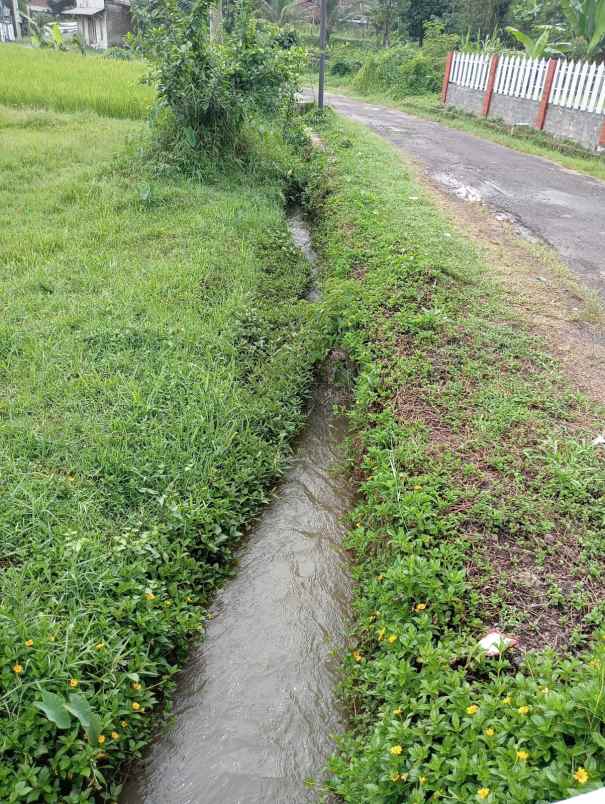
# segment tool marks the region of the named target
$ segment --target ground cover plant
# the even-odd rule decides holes
[[[257,142],[256,174],[228,170],[205,184],[176,173],[169,164],[147,162],[142,123],[99,116],[2,107],[0,113],[0,194],[4,220],[0,254],[3,313],[0,329],[0,541],[0,797],[4,801],[78,802],[117,797],[120,766],[136,757],[155,731],[153,708],[168,698],[190,638],[201,630],[208,598],[229,572],[233,551],[246,524],[264,502],[287,457],[289,441],[301,423],[314,363],[323,348],[323,325],[305,298],[309,269],[291,243],[283,220],[284,176],[295,161],[280,159],[280,141]]]
[[[156,96],[152,87],[143,85],[141,81],[148,69],[142,61],[122,61],[93,54],[83,56],[78,53],[29,48],[11,44],[0,44],[0,104],[11,106],[22,106],[59,111],[93,111],[100,115],[118,118],[142,119],[147,117]]]
[[[605,484],[604,453],[591,445],[605,412],[575,393],[540,343],[529,336],[468,242],[455,232],[425,197],[394,150],[366,130],[330,118],[319,128],[325,148],[316,154],[307,197],[317,217],[316,243],[334,275],[327,283],[327,303],[342,345],[358,369],[352,423],[351,459],[360,492],[348,540],[356,565],[355,631],[342,691],[350,712],[349,727],[332,762],[329,790],[345,801],[359,803],[444,801],[549,802],[602,786],[605,771],[605,650],[603,561]],[[519,639],[518,646],[498,658],[486,658],[477,641],[495,626]]]

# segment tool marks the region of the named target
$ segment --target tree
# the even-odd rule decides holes
[[[391,37],[394,31],[407,32],[406,19],[407,12],[409,11],[409,0],[375,0],[369,12],[369,17],[372,23],[382,38],[382,43],[384,47],[389,47],[391,43]]]
[[[425,23],[432,19],[445,17],[450,13],[452,5],[452,0],[412,0],[408,13],[407,23],[408,31],[411,38],[417,39],[422,45],[424,34]]]
[[[590,57],[599,51],[605,40],[605,0],[561,0],[562,9],[574,40],[571,48],[573,55]]]
[[[454,0],[451,19],[454,28],[463,35],[469,33],[474,34],[479,33],[489,35],[505,23],[512,0]]]

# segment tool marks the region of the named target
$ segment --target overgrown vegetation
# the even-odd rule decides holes
[[[353,126],[330,120],[321,131],[326,150],[315,155],[309,205],[317,212],[317,246],[339,275],[328,283],[327,301],[344,347],[359,370],[352,413],[352,459],[361,494],[347,542],[356,562],[355,634],[343,691],[352,719],[331,766],[330,790],[348,803],[448,801],[550,802],[601,786],[604,773],[605,672],[603,554],[604,454],[590,444],[605,413],[572,391],[554,363],[515,318],[503,294],[484,273],[473,247],[456,233],[426,199],[394,151],[376,137]],[[519,648],[488,659],[477,642],[495,626],[518,638]]]
[[[2,681],[0,729],[0,799],[9,802],[78,802],[117,799],[120,767],[137,756],[156,730],[154,714],[159,704],[167,704],[190,640],[203,630],[206,603],[231,570],[231,557],[246,524],[262,505],[288,454],[290,440],[300,426],[315,361],[323,353],[325,328],[314,307],[304,300],[309,268],[289,239],[283,216],[284,189],[297,181],[297,158],[269,126],[255,133],[254,156],[243,173],[234,159],[216,165],[204,184],[177,171],[171,154],[147,147],[142,123],[94,115],[141,116],[152,93],[137,86],[140,64],[79,57],[76,73],[69,56],[14,47],[0,50],[3,101],[85,111],[77,114],[0,107],[0,193],[5,222],[0,250],[4,307],[0,336],[0,456],[2,493],[0,507],[0,670]]]

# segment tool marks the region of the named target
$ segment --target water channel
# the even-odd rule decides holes
[[[240,552],[237,574],[218,594],[204,639],[179,677],[174,708],[174,724],[154,742],[143,762],[133,768],[121,800],[122,804],[299,804],[316,798],[305,780],[318,777],[334,746],[332,735],[342,727],[335,692],[349,609],[351,583],[341,542],[344,530],[343,517],[352,504],[349,480],[337,470],[346,429],[345,418],[333,412],[334,395],[328,363],[314,394],[305,431],[297,442],[294,458],[270,505],[260,516]],[[302,214],[294,211],[289,220],[292,237],[312,264],[316,261]],[[309,291],[310,304],[318,299],[317,289]]]

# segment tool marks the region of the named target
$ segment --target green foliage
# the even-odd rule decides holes
[[[352,804],[443,801],[549,802],[600,787],[604,780],[605,658],[603,611],[590,605],[593,578],[601,576],[605,490],[602,456],[588,445],[595,406],[568,388],[557,367],[511,311],[469,242],[454,231],[421,191],[393,149],[366,132],[328,119],[321,132],[327,149],[316,157],[311,204],[320,211],[317,241],[326,260],[339,267],[339,277],[328,284],[327,304],[339,326],[340,342],[359,369],[351,418],[354,434],[351,458],[361,485],[347,543],[354,557],[356,588],[354,649],[346,661],[343,691],[351,721],[331,765],[330,792]],[[563,540],[573,557],[562,572],[577,579],[574,591],[553,583],[552,603],[536,600],[530,608],[519,576],[527,572],[546,578],[559,572],[557,556]],[[493,625],[510,630],[537,648],[525,656],[486,658],[476,642]],[[542,618],[572,637],[565,653],[543,650]],[[548,547],[550,533],[557,533],[556,544]]]
[[[210,596],[231,572],[234,553],[246,525],[264,504],[289,454],[289,442],[302,423],[315,361],[324,353],[326,324],[318,310],[304,300],[310,270],[290,240],[283,217],[284,182],[299,181],[298,159],[272,136],[256,133],[257,165],[246,174],[233,163],[201,183],[139,153],[145,128],[141,122],[2,107],[0,114],[0,201],[8,221],[0,241],[1,295],[5,301],[0,329],[0,528],[2,547],[0,582],[0,675],[3,681],[0,720],[0,799],[7,802],[117,801],[119,769],[139,755],[158,727],[153,709],[170,701],[176,675],[192,641],[201,634]],[[133,65],[94,58],[77,60],[87,70],[97,65],[97,93],[106,69]],[[40,52],[26,49],[35,65]]]
[[[561,0],[561,6],[568,23],[570,32],[574,40],[571,47],[572,54],[576,56],[592,57],[601,47],[605,39],[605,0]]]
[[[550,47],[551,29],[547,28],[535,39],[519,30],[510,26],[506,30],[523,46],[528,57],[535,59],[540,59],[554,51]]]
[[[338,45],[331,49],[328,60],[329,70],[332,75],[341,77],[346,76],[350,76],[358,72],[361,68],[363,64],[363,53],[358,50],[354,50],[346,46]]]
[[[284,39],[278,28],[257,20],[250,14],[244,2],[240,5],[233,31],[210,37],[210,0],[196,0],[190,11],[183,11],[178,0],[159,0],[148,8],[142,5],[136,7],[142,34],[139,41],[143,51],[153,64],[152,80],[157,88],[159,110],[170,110],[176,129],[188,130],[206,153],[231,149],[236,146],[242,125],[254,115],[276,114],[291,104],[304,59],[302,51]]]

